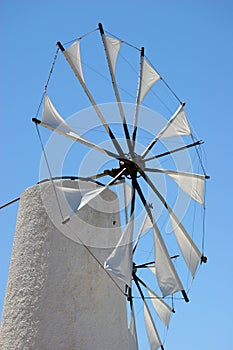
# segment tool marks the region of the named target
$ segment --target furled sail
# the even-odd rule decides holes
[[[154,224],[154,246],[156,266],[156,275],[159,287],[162,293],[163,297],[170,295],[178,291],[182,291],[184,289],[177,273],[174,267],[163,240],[156,224]]]
[[[162,300],[162,298],[157,295],[157,294],[147,287],[148,292],[151,299],[151,301],[156,312],[161,320],[165,325],[168,328],[171,316],[172,311],[171,307]]]
[[[80,50],[80,39],[76,41],[65,51],[68,53],[70,60],[78,72],[82,80],[84,81],[84,77],[83,75],[81,59]]]
[[[172,209],[168,204],[165,199],[162,195],[152,183],[148,177],[147,180],[153,190],[163,204],[167,210],[170,216],[173,226],[175,235],[183,256],[187,264],[190,269],[190,272],[194,275],[197,266],[200,260],[201,254],[197,247],[188,234],[184,227],[180,222],[180,221],[176,216]],[[164,254],[160,254],[160,251],[166,250],[166,246],[164,244],[163,240],[157,227],[154,224],[154,233],[156,233],[159,239],[158,240],[157,248],[162,260],[164,259],[171,262],[171,259],[168,260],[169,256],[168,253]],[[161,264],[161,276],[159,273],[158,262],[160,261],[156,260],[156,273],[159,285],[161,287],[159,282],[160,278],[165,278],[163,284],[166,284],[166,279],[164,274],[166,270],[162,271],[168,265]],[[172,262],[170,266],[174,268]],[[169,269],[167,278],[169,279]],[[155,250],[156,248],[156,240],[155,242]],[[181,290],[183,294],[184,290]],[[163,297],[167,293],[163,294]],[[154,255],[157,256],[157,253]],[[189,262],[192,261],[192,264]],[[172,275],[175,277],[175,274]],[[167,286],[169,286],[169,282]],[[162,250],[159,249],[162,248]]]
[[[139,86],[139,91],[140,95],[138,97],[138,103],[140,104],[146,95],[152,87],[160,78],[160,76],[156,71],[147,61],[143,56],[142,67],[142,73],[140,78],[141,82]]]
[[[129,350],[138,350],[138,343],[136,330],[135,319],[133,305],[131,311],[130,324],[128,329],[129,341]]]
[[[121,45],[122,41],[105,35],[105,42],[108,50],[109,60],[110,60],[113,72],[115,74],[116,67],[116,63],[118,55]]]
[[[200,262],[201,257],[201,253],[183,226],[173,212],[170,212],[170,217],[173,229],[175,235],[182,254],[189,269],[193,277],[194,277],[197,267]]]
[[[131,286],[132,272],[132,251],[133,229],[133,219],[132,216],[124,231],[121,236],[121,237],[116,246],[110,255],[106,260],[104,264],[104,268],[109,271],[116,275],[116,276],[130,287]]]
[[[146,328],[146,330],[149,342],[150,348],[152,350],[156,350],[163,345],[162,344],[158,332],[156,328],[151,314],[148,306],[145,300],[144,301],[144,316]]]

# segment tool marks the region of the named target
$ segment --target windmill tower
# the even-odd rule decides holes
[[[80,203],[72,203],[72,195],[68,198],[69,203],[61,204],[62,208],[58,208],[55,196],[53,183],[49,181],[27,189],[21,196],[7,288],[2,321],[0,346],[2,350],[13,349],[35,350],[44,349],[52,350],[95,349],[119,349],[119,340],[123,349],[127,349],[127,326],[124,297],[106,273],[100,266],[106,258],[119,237],[119,218],[116,195],[108,189],[102,197],[102,212],[91,206],[79,211],[79,217],[75,217],[76,232],[73,231],[71,217],[69,229],[63,225],[61,230],[55,223],[60,214],[58,210],[69,211],[72,205],[76,206]],[[81,186],[82,190],[94,188],[93,183],[69,180],[64,182],[60,181],[56,182],[56,186],[62,186],[63,192],[77,194]],[[104,206],[111,210],[111,215],[104,213]],[[86,246],[92,240],[91,246]]]

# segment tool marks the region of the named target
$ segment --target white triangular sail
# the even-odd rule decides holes
[[[174,213],[170,213],[170,217],[174,233],[180,249],[186,263],[193,277],[194,277],[197,267],[200,262],[201,257],[201,253],[183,226],[175,215]]]
[[[144,158],[149,151],[155,144],[159,139],[166,138],[170,138],[180,136],[190,135],[191,131],[189,125],[186,115],[183,109],[183,104],[181,104],[173,115],[167,123],[152,141],[144,151],[141,156]]]
[[[204,189],[206,176],[201,174],[197,174],[184,172],[170,170],[164,169],[160,169],[146,168],[145,171],[152,172],[164,173],[166,174],[176,182],[182,190],[186,193],[194,200],[199,203],[204,204],[205,196]]]
[[[50,99],[47,93],[46,93],[44,97],[44,102],[42,114],[42,122],[48,126],[49,126],[54,129],[59,128],[59,130],[66,134],[70,134],[71,132],[76,135],[77,135],[77,139],[81,135],[76,134],[69,126],[61,116],[56,109]]]
[[[83,75],[81,59],[80,50],[80,39],[78,39],[67,49],[66,50],[72,63],[78,72],[80,76],[80,77],[84,82],[84,77]]]
[[[111,62],[112,69],[114,74],[115,74],[116,64],[117,59],[118,55],[121,45],[122,41],[105,35],[105,41],[107,48],[110,62]]]
[[[133,306],[131,310],[130,324],[128,329],[129,341],[129,350],[138,350],[138,344],[136,328],[135,321],[134,311]]]
[[[132,250],[133,228],[133,221],[132,216],[130,220],[126,226],[125,230],[122,234],[121,237],[116,246],[110,255],[106,260],[104,264],[104,268],[109,271],[116,275],[116,276],[130,287],[131,286],[132,272]]]
[[[176,182],[184,192],[188,194],[192,199],[202,204],[204,204],[204,193],[205,179],[205,175],[189,173],[173,171],[168,170],[164,170],[164,172]]]
[[[146,330],[149,342],[150,348],[152,350],[157,350],[160,346],[161,348],[162,343],[159,336],[158,332],[156,328],[151,314],[148,306],[145,300],[144,301],[144,316],[146,328]]]
[[[92,200],[98,196],[105,190],[106,190],[107,187],[102,187],[100,188],[86,192],[82,198],[81,202],[77,210],[77,211],[81,209],[85,206],[89,204]]]
[[[41,125],[66,137],[87,146],[91,148],[93,148],[101,152],[115,158],[118,158],[118,156],[111,152],[96,145],[89,141],[84,138],[71,128],[68,124],[62,117],[56,109],[52,103],[49,97],[46,92],[44,98],[44,102],[42,114],[42,118]]]
[[[176,112],[174,114],[165,126],[161,131],[156,137],[156,139],[164,138],[168,138],[180,136],[189,135],[191,134],[191,132],[187,118],[185,113],[183,109],[183,105],[180,105]]]
[[[143,56],[142,67],[141,82],[139,86],[140,86],[139,92],[140,94],[138,97],[138,103],[140,104],[146,95],[152,87],[160,78],[160,76],[156,71],[147,61]]]
[[[168,328],[171,316],[172,310],[172,308],[162,300],[162,298],[157,295],[157,294],[147,287],[148,292],[151,299],[151,301],[156,312],[161,320],[165,325]]]
[[[93,200],[98,196],[99,196],[105,191],[121,176],[125,169],[122,169],[114,178],[109,181],[106,185],[96,189],[86,192],[82,198],[81,202],[78,208],[78,210],[79,210],[90,203]]]
[[[162,293],[163,297],[170,295],[176,292],[184,289],[176,271],[169,255],[167,249],[159,231],[156,225],[154,223],[154,249],[155,253],[156,271],[156,275],[159,287]]]

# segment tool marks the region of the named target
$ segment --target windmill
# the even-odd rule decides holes
[[[37,113],[33,119],[42,147],[45,165],[49,175],[48,181],[41,181],[40,185],[44,187],[42,202],[54,225],[66,236],[80,244],[101,267],[101,271],[119,294],[127,300],[129,320],[129,349],[138,349],[141,331],[137,333],[138,315],[143,315],[148,342],[151,349],[165,348],[160,333],[161,324],[157,327],[156,320],[168,328],[176,299],[182,299],[188,303],[188,291],[183,284],[183,275],[189,274],[192,283],[199,266],[205,262],[203,234],[198,236],[200,249],[194,239],[194,230],[191,237],[184,225],[188,209],[192,205],[204,215],[205,209],[205,182],[207,178],[202,161],[200,148],[202,141],[196,140],[189,123],[184,109],[185,105],[178,97],[146,57],[144,48],[139,49],[105,31],[100,23],[97,29],[65,45],[59,42],[55,56]],[[53,74],[58,53],[62,53],[76,77],[84,94],[91,104],[91,109],[85,111],[84,116],[78,114],[77,124],[73,126],[61,116],[49,96],[48,87]],[[40,125],[58,134],[91,151],[82,158],[89,159],[89,166],[81,168],[85,174],[77,177],[70,176],[67,185],[65,176],[54,177],[48,155],[53,144],[53,140],[45,149],[40,132]],[[89,85],[84,70],[90,70],[96,74],[97,69],[81,58],[81,50],[83,41],[94,35],[97,30],[100,34],[106,58],[108,77],[104,82],[111,85],[116,103],[105,105],[97,103]],[[132,68],[132,59],[133,55],[138,57],[138,71],[133,67],[132,71],[136,78],[131,80],[131,75],[126,76],[126,71],[121,72],[117,65],[119,58]],[[145,102],[149,103],[155,100],[162,106],[161,113],[165,108],[170,115],[166,120],[149,109]],[[99,232],[96,236],[88,231],[77,233],[77,226],[87,222],[90,216],[95,217],[91,223]],[[98,228],[97,219],[93,213],[98,211],[102,213],[101,219],[111,221],[107,226]],[[93,248],[107,248],[109,253],[99,258]],[[110,196],[113,202],[118,198],[121,206],[106,204],[106,197]],[[123,84],[124,79],[134,88],[135,94],[128,92]],[[106,228],[113,233],[114,238],[106,242]],[[126,96],[126,92],[131,96],[130,104],[123,102],[121,95]],[[122,53],[124,46],[129,56],[127,60]],[[95,60],[96,45],[90,51]],[[102,97],[101,84],[96,94]],[[171,187],[173,204],[169,204],[170,192]],[[94,173],[86,173],[95,168],[99,170]],[[43,103],[42,118],[38,118]],[[179,213],[180,203],[186,203]],[[84,129],[81,133],[76,131],[80,126]],[[194,165],[198,168],[198,172],[193,171]],[[97,131],[100,135],[96,143]],[[117,227],[122,232],[117,234]],[[69,181],[76,183],[74,187]],[[57,209],[54,212],[54,202]],[[102,164],[98,159],[99,153]],[[145,245],[147,250],[144,254]]]

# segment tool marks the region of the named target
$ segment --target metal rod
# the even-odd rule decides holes
[[[104,48],[106,55],[108,66],[111,78],[112,84],[116,98],[117,101],[120,114],[123,125],[123,127],[127,143],[130,152],[131,154],[133,150],[129,132],[127,124],[120,97],[116,81],[115,76],[110,58],[109,52],[102,24],[100,23],[98,24],[102,40]]]
[[[3,204],[5,205],[0,206],[0,210],[14,203],[15,203],[15,202],[20,200],[20,197],[19,197],[15,199],[10,201],[10,202]]]
[[[157,226],[155,223],[152,213],[148,204],[137,181],[136,179],[135,182],[135,187],[144,206],[152,223],[153,223],[153,227],[156,233],[157,237],[164,252],[168,259],[167,260],[167,261],[171,268],[176,279],[179,283],[180,287],[182,287],[182,284],[176,271],[171,261],[166,247],[160,232],[159,231]],[[181,288],[181,292],[186,302],[190,301],[189,300],[184,290],[182,289]],[[141,173],[144,178],[148,183],[150,185],[149,181],[146,180],[147,178],[144,172],[142,170]]]
[[[191,147],[195,147],[196,146],[205,143],[201,140],[200,140],[198,141],[197,141],[191,144],[186,145],[182,147],[172,150],[156,155],[153,156],[149,158],[145,159],[145,161],[149,161],[154,159],[162,157],[173,153],[181,151],[185,149],[187,149]]]
[[[81,136],[77,134],[79,136],[80,136],[79,138],[68,134],[64,132],[58,128],[54,128],[51,126],[47,124],[36,118],[32,118],[32,121],[37,125],[39,124],[45,127],[50,130],[54,131],[59,134],[63,136],[73,140],[74,141],[82,144],[86,146],[96,150],[107,155],[116,159],[119,159],[119,155],[118,155],[100,147],[91,142],[87,140]]]
[[[78,71],[72,62],[68,54],[60,42],[56,42],[59,48],[63,54],[70,65],[75,75],[79,81],[83,89],[90,101],[93,107],[102,123],[102,124],[107,132],[112,141],[114,146],[118,152],[120,156],[124,156],[124,153],[120,145],[115,137],[113,133],[102,114],[99,108],[89,90],[80,75]]]
[[[133,148],[133,152],[135,148],[136,135],[137,133],[138,118],[140,103],[140,98],[142,82],[143,61],[144,59],[144,47],[141,48],[140,63],[140,72],[139,76],[138,89],[137,96],[135,113],[133,131],[132,136]]]

